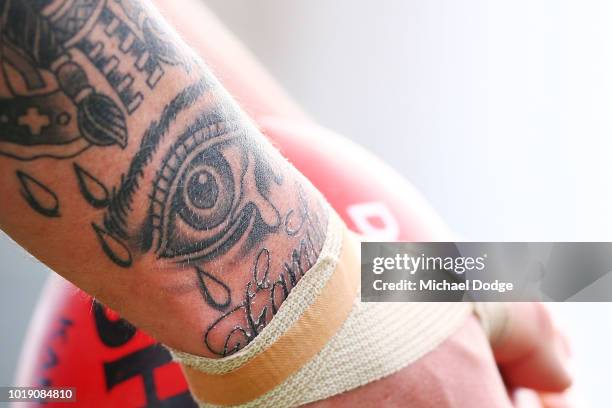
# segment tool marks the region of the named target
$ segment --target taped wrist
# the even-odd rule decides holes
[[[338,217],[331,214],[326,237],[317,262],[300,280],[285,300],[272,320],[253,341],[233,355],[220,359],[212,359],[172,350],[173,357],[182,365],[192,393],[202,407],[232,406],[251,407],[272,406],[290,407],[328,398],[392,374],[413,362],[437,346],[458,328],[473,309],[470,303],[361,303],[359,293],[360,272],[359,241],[351,235]]]
[[[504,335],[509,320],[507,303],[501,302],[476,302],[474,305],[474,312],[481,322],[483,329],[488,338],[491,345],[495,345]]]

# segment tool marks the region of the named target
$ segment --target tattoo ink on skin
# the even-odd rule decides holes
[[[93,146],[108,151],[134,146],[137,152],[128,158],[129,165],[112,186],[107,186],[91,171],[73,162],[76,186],[89,206],[104,211],[101,219],[91,223],[95,238],[106,257],[121,268],[130,268],[135,261],[149,256],[163,268],[185,270],[184,278],[196,291],[207,311],[222,314],[203,332],[203,342],[210,352],[221,357],[236,352],[260,333],[307,270],[315,263],[324,240],[322,208],[315,197],[307,197],[290,173],[279,170],[286,164],[269,156],[257,140],[257,131],[223,95],[214,81],[188,53],[182,53],[174,37],[146,11],[147,5],[137,0],[0,0],[0,155],[27,162],[42,157],[61,159],[73,158]],[[160,117],[152,121],[139,139],[128,132],[128,124],[146,101],[157,101],[161,82],[194,77],[200,79],[180,91],[162,107]],[[48,217],[59,217],[59,198],[47,186],[22,171],[17,171],[23,197],[34,210]],[[241,279],[228,279],[233,269],[246,270],[251,264],[252,275]],[[283,242],[284,253],[277,251],[271,241]],[[210,339],[224,339],[221,346]]]
[[[231,290],[225,283],[198,267],[194,267],[198,281],[199,286],[202,296],[207,303],[209,305],[215,309],[221,311],[225,310],[231,303]]]
[[[162,25],[149,16],[139,1],[126,0],[0,0],[0,83],[0,154],[19,160],[31,160],[42,157],[72,158],[93,146],[118,146],[123,149],[129,144],[127,118],[135,113],[167,74],[168,68],[178,67],[182,73],[189,72],[192,62],[190,58],[182,58],[176,47],[171,41],[176,39],[163,29]],[[109,87],[97,86],[100,81],[105,81]]]
[[[132,208],[135,193],[141,188],[142,179],[145,173],[146,167],[151,164],[154,156],[163,140],[167,137],[171,126],[175,123],[177,117],[180,113],[189,109],[201,98],[207,88],[207,82],[203,79],[184,89],[165,106],[159,120],[151,123],[142,138],[139,149],[132,159],[127,172],[122,175],[120,184],[112,190],[111,199],[108,210],[104,218],[104,224],[107,229],[123,239],[128,239],[127,224],[127,217]]]
[[[201,112],[195,121],[184,126],[171,146],[160,149],[163,140],[176,132],[182,125],[175,121],[178,115],[195,103],[203,91],[203,87],[194,86],[183,91],[165,108],[159,121],[151,125],[120,184],[113,189],[111,201],[104,218],[104,225],[114,238],[139,257],[149,254],[194,273],[196,286],[205,305],[223,314],[204,332],[204,343],[210,352],[220,356],[229,355],[250,342],[269,322],[291,290],[316,260],[324,238],[321,222],[316,214],[310,214],[309,202],[298,183],[289,183],[272,169],[272,165],[236,121],[232,121],[227,109],[222,112],[214,108]],[[253,277],[242,291],[243,300],[235,304],[233,290],[216,266],[229,252],[239,253],[244,260],[254,259]],[[279,269],[272,272],[271,254],[265,243],[268,236],[276,236],[283,240],[290,239],[297,243]],[[297,206],[282,211],[270,198],[286,192],[297,197]],[[141,223],[135,218],[132,203],[148,199],[148,209]],[[221,331],[227,332],[222,348],[210,342],[211,337],[219,338]],[[144,175],[153,172],[152,185],[143,184]],[[106,248],[105,252],[116,262],[114,254]]]
[[[111,97],[97,91],[90,81],[84,68],[72,59],[70,52],[71,42],[75,36],[82,35],[80,30],[87,29],[87,21],[95,11],[99,1],[76,0],[74,4],[67,8],[53,9],[59,4],[67,1],[42,2],[30,0],[2,0],[1,33],[3,55],[6,60],[26,82],[26,90],[18,89],[16,81],[11,81],[6,72],[6,66],[2,65],[2,72],[11,89],[13,109],[4,108],[5,114],[4,123],[0,125],[0,141],[17,131],[23,138],[9,141],[20,144],[59,144],[63,141],[56,135],[47,133],[45,127],[52,131],[50,118],[55,117],[58,122],[62,116],[67,124],[74,119],[79,133],[88,143],[101,146],[116,144],[123,148],[127,145],[127,128],[124,114]],[[61,93],[72,114],[49,102],[53,102],[51,95],[57,91]],[[45,83],[41,70],[52,72],[57,84]],[[49,88],[54,90],[46,96],[21,96],[23,92],[31,95]],[[47,113],[37,122],[33,115],[42,110]],[[63,139],[74,139],[74,135],[65,134]]]
[[[132,264],[132,256],[130,251],[126,245],[120,240],[94,223],[91,223],[103,251],[109,258],[112,261],[117,265],[124,268],[129,268]]]
[[[228,251],[248,232],[247,250],[263,240],[268,234],[277,232],[280,225],[280,215],[278,209],[268,200],[266,192],[270,190],[273,184],[280,185],[282,179],[272,173],[256,150],[244,146],[244,139],[235,127],[222,122],[210,124],[206,120],[190,126],[167,153],[154,182],[145,239],[160,257],[172,259],[178,262],[216,259]]]
[[[59,205],[60,206],[58,198],[55,192],[38,180],[24,172],[17,169],[16,174],[22,187],[21,191],[21,195],[33,210],[47,217],[60,217]]]
[[[284,260],[280,271],[271,271],[272,255],[269,249],[263,246],[257,253],[252,268],[252,277],[245,287],[241,303],[225,313],[212,323],[206,330],[204,334],[204,342],[208,350],[219,357],[223,357],[233,354],[251,342],[261,331],[279,310],[281,304],[304,275],[315,263],[318,258],[324,239],[320,224],[315,216],[310,215],[306,206],[306,201],[302,199],[300,212],[301,216],[297,223],[298,227],[292,228],[288,226],[294,222],[295,211],[290,209],[285,219],[286,228],[282,231],[289,236],[301,234],[301,238],[297,247],[292,250],[288,259]],[[220,336],[224,337],[222,348],[214,345],[210,338]]]
[[[90,173],[76,163],[73,163],[74,170],[77,178],[79,189],[85,200],[93,207],[99,209],[107,207],[109,202],[109,192],[105,185]]]

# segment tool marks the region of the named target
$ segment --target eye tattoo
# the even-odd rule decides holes
[[[245,142],[236,129],[221,121],[204,127],[197,126],[188,130],[170,150],[163,160],[154,182],[149,213],[149,224],[145,238],[145,245],[151,244],[160,257],[186,261],[208,260],[224,254],[249,230],[249,247],[265,238],[266,234],[276,232],[280,225],[280,213],[266,196],[272,184],[280,184],[281,179],[273,174],[264,174],[268,169],[254,149],[246,149],[242,146]]]

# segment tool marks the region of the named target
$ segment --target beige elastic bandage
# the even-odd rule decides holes
[[[172,350],[173,357],[181,363],[192,393],[201,407],[237,406],[244,407],[292,407],[327,398],[388,376],[405,367],[436,347],[456,330],[473,310],[471,303],[361,303],[359,293],[360,272],[359,241],[351,235],[338,217],[333,213],[328,224],[326,239],[317,262],[301,279],[283,303],[272,320],[252,342],[233,355],[220,359],[206,358]]]

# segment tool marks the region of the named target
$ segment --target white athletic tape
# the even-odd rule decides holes
[[[289,374],[267,391],[253,394],[248,382],[257,383],[258,378],[243,378],[243,374],[257,369],[262,362],[257,360],[273,350],[294,328],[302,323],[300,318],[317,306],[317,296],[326,297],[324,289],[345,261],[347,245],[359,246],[357,239],[346,238],[345,226],[334,214],[330,219],[325,242],[317,262],[302,278],[291,292],[273,319],[252,342],[235,354],[221,359],[210,359],[172,350],[174,358],[183,365],[194,394],[201,407],[235,406],[244,407],[292,407],[328,398],[392,374],[405,367],[436,347],[456,330],[473,310],[471,303],[361,303],[358,291],[348,299],[348,315],[329,338],[304,365]],[[203,390],[198,390],[199,385],[208,386],[206,380],[228,378],[227,383],[238,382],[238,389],[233,385],[224,390],[222,380],[214,389],[214,398]],[[246,387],[245,394],[256,396],[246,401],[235,395],[240,387]],[[293,345],[297,349],[311,347],[301,339]],[[497,327],[486,322],[489,332]],[[283,371],[283,364],[277,364],[278,370]],[[314,339],[318,332],[313,330],[311,334]],[[358,279],[359,271],[353,271]]]

